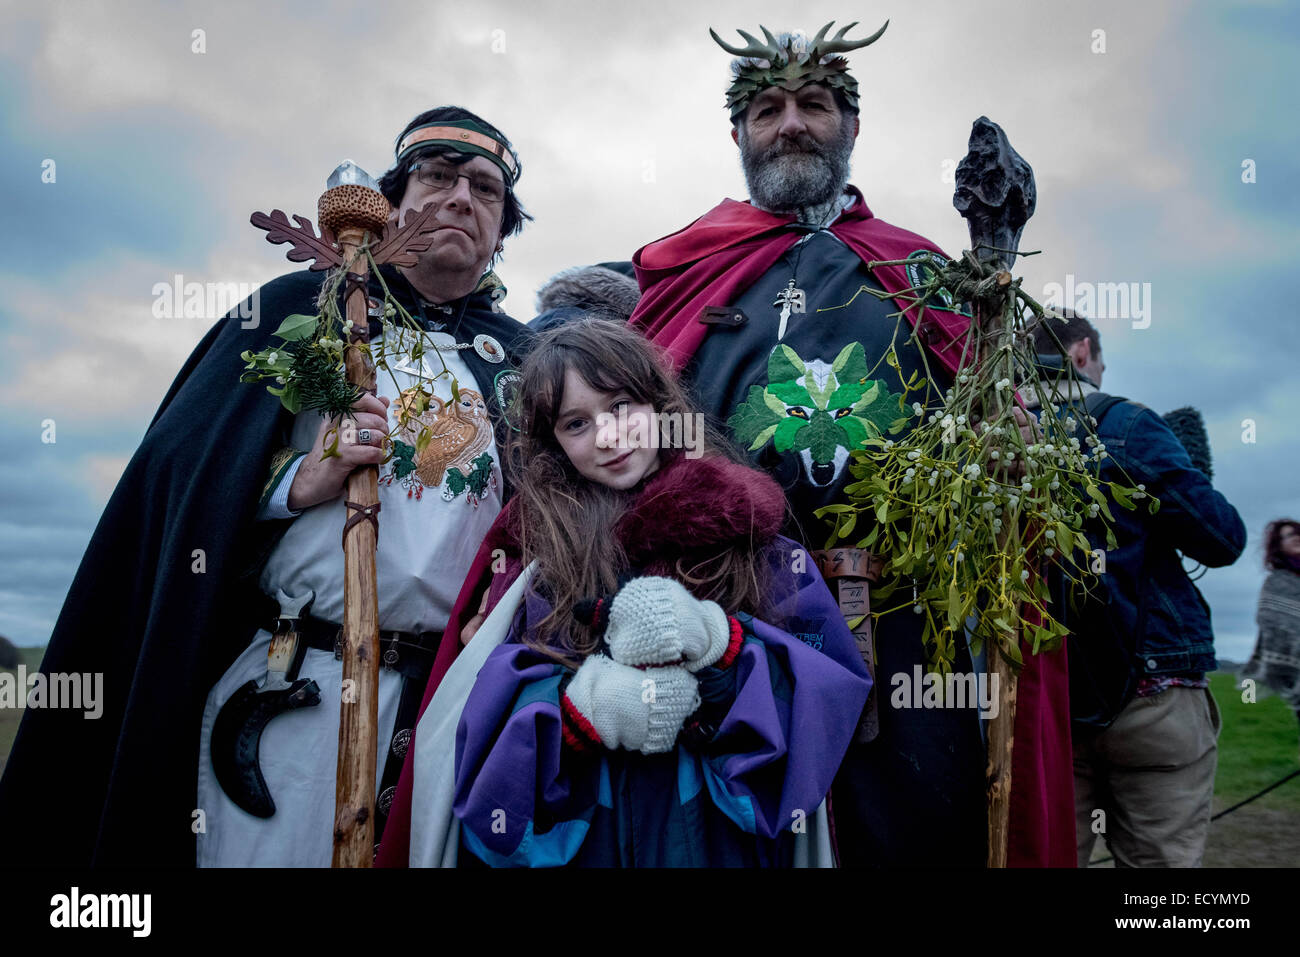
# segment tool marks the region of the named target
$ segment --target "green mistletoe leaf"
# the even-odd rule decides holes
[[[299,314],[294,314],[285,318],[274,335],[288,342],[306,339],[314,333],[318,322],[318,317]]]
[[[281,402],[284,408],[291,413],[296,415],[301,409],[301,399],[298,387],[296,383],[291,382],[285,386],[280,396]]]

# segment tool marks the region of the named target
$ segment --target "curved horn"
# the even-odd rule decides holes
[[[865,47],[873,43],[881,37],[889,24],[888,19],[883,26],[873,35],[863,40],[848,40],[844,38],[845,33],[858,22],[851,23],[837,32],[833,38],[816,51],[817,56],[823,56],[842,53]]]
[[[792,57],[792,49],[790,45],[783,47],[780,41],[764,26],[760,25],[760,28],[764,34],[773,52],[769,55],[769,59],[773,59],[782,62],[789,62]]]
[[[769,58],[779,53],[779,46],[766,28],[761,27],[764,34],[771,42],[770,46],[762,44],[757,38],[743,30],[737,29],[737,31],[742,37],[748,41],[751,47],[760,51],[757,55],[763,58]]]
[[[833,25],[835,21],[831,21],[822,27],[816,34],[809,47],[810,51],[816,51],[824,39],[827,32]]]
[[[736,31],[749,42],[749,46],[741,48],[730,45],[722,40],[714,30],[709,28],[710,34],[717,44],[734,57],[762,59],[774,56],[773,51],[763,47],[757,39],[742,30]]]
[[[321,692],[313,679],[300,678],[280,689],[258,690],[255,681],[250,680],[238,689],[218,712],[210,735],[210,754],[214,772],[222,789],[238,807],[257,817],[268,818],[275,814],[276,807],[260,766],[260,740],[267,724],[283,712],[320,705]]]

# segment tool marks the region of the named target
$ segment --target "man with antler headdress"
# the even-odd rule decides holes
[[[858,188],[848,183],[850,155],[860,128],[858,86],[842,54],[873,44],[887,25],[864,39],[848,39],[853,23],[832,34],[830,23],[810,38],[801,32],[755,37],[741,30],[743,48],[713,37],[734,59],[727,104],[751,200],[726,200],[685,229],[641,248],[633,258],[644,295],[630,321],[667,349],[707,410],[726,423],[737,442],[785,487],[794,517],[790,534],[815,550],[825,542],[828,527],[814,512],[843,503],[851,453],[864,439],[908,427],[952,384],[970,314],[950,300],[920,308],[908,301],[908,291],[933,264],[947,259],[931,241],[875,218]],[[816,555],[855,626],[860,649],[874,673],[877,687],[832,793],[842,863],[883,865],[915,863],[981,866],[985,858],[984,747],[977,709],[890,707],[894,677],[919,675],[926,660],[920,621],[906,614],[888,616],[872,629],[866,587],[880,572],[870,553],[847,547]],[[972,671],[969,652],[961,650],[957,670]]]
[[[357,468],[379,466],[380,531],[376,551],[379,639],[377,815],[387,809],[442,628],[480,540],[500,510],[506,489],[497,454],[505,435],[503,409],[524,327],[498,308],[505,290],[489,266],[527,217],[515,195],[520,165],[509,140],[496,127],[460,107],[439,107],[416,116],[397,139],[395,163],[377,184],[399,225],[434,207],[413,256],[370,274],[370,349],[398,356],[342,421],[324,421],[304,394],[296,415],[265,389],[237,382],[251,353],[267,356],[292,323],[317,313],[322,273],[303,270],[279,277],[259,290],[252,324],[247,303],[216,324],[174,383],[104,513],[50,642],[45,665],[61,671],[103,672],[108,705],[100,721],[74,721],[56,711],[29,712],[0,786],[0,818],[27,823],[10,837],[14,858],[69,865],[188,866],[199,864],[330,866],[341,697],[348,693],[336,653],[344,602],[343,520],[346,478]],[[283,690],[314,687],[267,724],[272,697],[271,635],[292,620],[297,655],[278,672]],[[280,214],[266,219],[294,246],[295,261],[331,253],[330,237]],[[421,338],[422,349],[396,348],[387,338],[398,330]],[[212,729],[233,716],[226,754],[219,754]],[[408,314],[411,324],[396,330],[379,303]],[[357,183],[365,174],[346,163],[335,173]],[[249,709],[222,711],[242,690]]]

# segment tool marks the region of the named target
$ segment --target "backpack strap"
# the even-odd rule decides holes
[[[1148,605],[1148,589],[1139,587],[1136,623],[1131,638],[1131,645],[1123,642],[1128,660],[1128,674],[1121,700],[1115,711],[1099,719],[1095,718],[1082,723],[1090,725],[1099,730],[1109,727],[1119,712],[1132,701],[1143,668],[1138,657],[1138,648],[1145,633]],[[1086,413],[1097,421],[1094,429],[1099,429],[1104,418],[1115,405],[1129,400],[1125,398],[1100,392],[1095,392],[1085,397],[1084,404]],[[1137,577],[1139,583],[1145,581],[1150,562],[1150,550],[1144,549]],[[1118,631],[1113,621],[1110,621],[1111,630]],[[1081,427],[1076,425],[1075,434],[1079,433]]]
[[[1097,420],[1098,428],[1106,414],[1117,404],[1128,401],[1126,398],[1101,392],[1095,392],[1084,398],[1084,405],[1088,415]]]

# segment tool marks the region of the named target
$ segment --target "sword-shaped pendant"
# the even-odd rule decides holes
[[[787,287],[779,293],[773,303],[773,307],[780,307],[778,335],[778,341],[783,339],[786,331],[789,317],[792,313],[804,314],[805,310],[805,291],[797,287],[793,276],[789,281]]]

